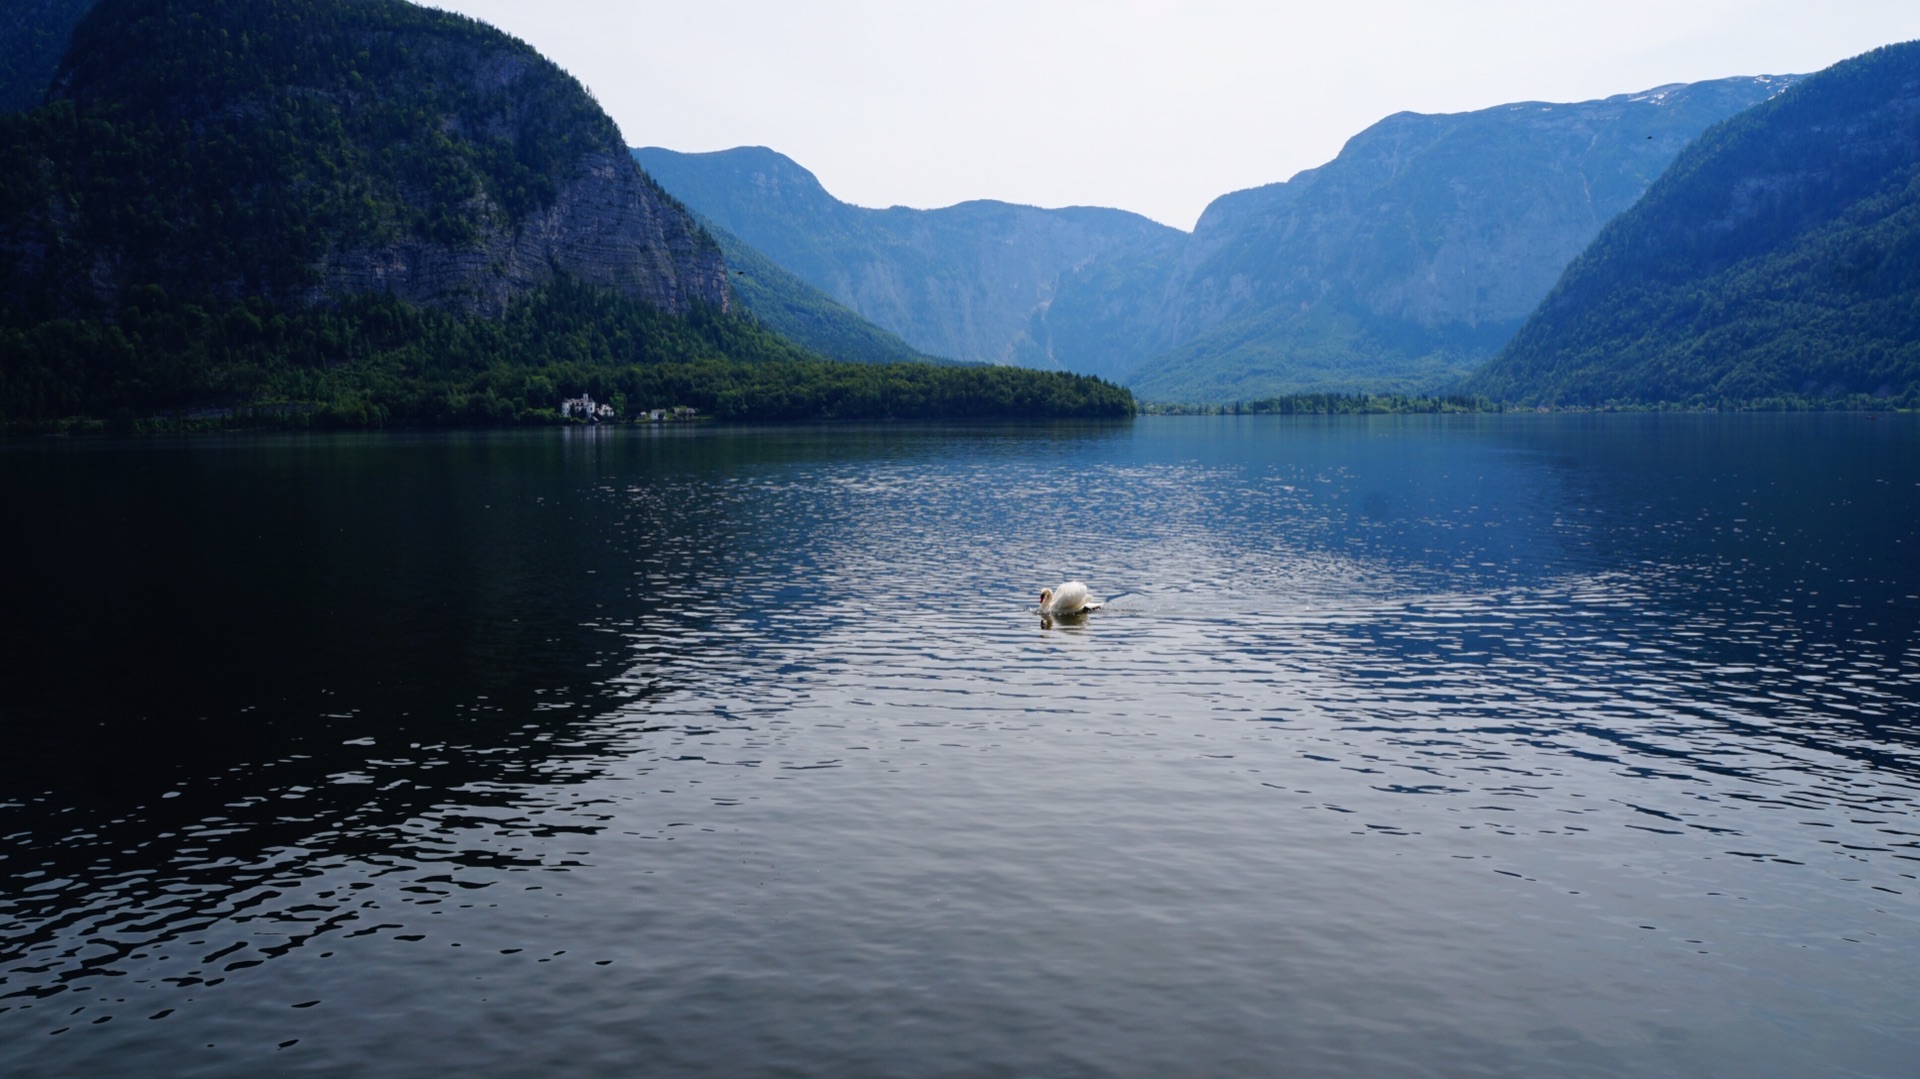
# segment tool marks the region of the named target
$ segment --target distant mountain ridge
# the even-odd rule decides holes
[[[1119,211],[1084,208],[1046,210],[981,201],[935,210],[868,210],[835,200],[806,168],[759,146],[699,155],[645,148],[635,155],[666,190],[796,275],[923,350],[970,359],[1072,370],[1128,384],[1151,400],[1220,401],[1323,391],[1432,391],[1451,385],[1497,353],[1606,222],[1632,204],[1700,131],[1791,86],[1797,76],[1755,76],[1667,86],[1580,103],[1522,102],[1448,115],[1394,114],[1353,137],[1333,161],[1280,183],[1228,194],[1211,203],[1190,235]]]
[[[1177,253],[1157,248],[1084,269],[1063,281],[1047,317],[1067,368],[1121,376],[1146,397],[1176,400],[1224,400],[1326,390],[1433,390],[1459,378],[1498,351],[1604,223],[1632,204],[1699,131],[1792,85],[1793,76],[1762,76],[1673,85],[1581,103],[1522,102],[1448,115],[1394,114],[1353,137],[1333,161],[1281,183],[1229,194],[1212,203]],[[1133,322],[1133,332],[1117,333],[1108,324],[1117,314]],[[1095,342],[1105,353],[1073,352],[1077,342]]]
[[[1035,316],[1051,301],[1056,283],[1065,272],[1102,256],[1180,233],[1126,211],[1082,207],[1047,209],[983,200],[933,210],[861,208],[832,197],[809,170],[766,147],[745,147],[709,153],[685,153],[647,146],[633,151],[637,160],[664,188],[708,220],[735,235],[805,281],[923,351],[962,360],[1058,368],[1032,334]]]
[[[1808,77],[1793,89],[1717,126],[1688,148],[1637,204],[1610,224],[1572,266],[1517,336],[1471,383],[1476,390],[1522,401],[1562,404],[1650,403],[1745,404],[1768,399],[1867,397],[1920,401],[1920,41],[1877,49]]]

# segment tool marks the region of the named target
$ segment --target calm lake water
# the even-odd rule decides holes
[[[6,506],[0,719],[0,1072],[10,1076],[357,1074],[855,1076],[1472,1075],[1913,1075],[1920,1066],[1920,424],[1914,416],[1156,418],[1115,426],[608,431],[0,444]],[[1080,625],[1042,625],[1037,590],[1074,577],[1112,603]]]

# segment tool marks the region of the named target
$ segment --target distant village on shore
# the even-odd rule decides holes
[[[583,393],[580,397],[564,399],[559,408],[561,418],[589,423],[615,422],[619,419],[613,406],[608,403],[596,403],[590,394]],[[633,422],[649,422],[688,421],[696,418],[699,410],[690,406],[674,406],[670,408],[655,408],[640,411],[631,417]]]

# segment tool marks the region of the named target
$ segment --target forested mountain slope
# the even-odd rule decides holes
[[[299,301],[375,292],[442,309],[499,314],[513,298],[563,273],[671,311],[728,302],[719,247],[628,160],[617,129],[576,81],[519,41],[469,19],[390,0],[278,0],[250,5],[188,0],[106,0],[77,29],[47,107],[8,121],[0,241],[12,256],[0,293],[68,310],[116,303],[135,283],[162,283],[170,290]]]
[[[1913,401],[1920,392],[1920,41],[1885,47],[1808,77],[1793,89],[1716,127],[1687,149],[1641,201],[1602,231],[1511,343],[1471,384],[1480,391],[1516,400],[1588,405],[1609,402],[1755,403],[1767,398],[1877,396]]]

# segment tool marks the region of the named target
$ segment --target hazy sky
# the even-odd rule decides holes
[[[530,42],[583,80],[620,125],[629,143],[698,152],[759,143],[780,150],[814,172],[835,196],[865,206],[941,206],[971,198],[1120,207],[1187,229],[1212,197],[1281,179],[1329,160],[1353,133],[1395,111],[1459,112],[1517,100],[1579,101],[1669,83],[1736,75],[1810,72],[1884,43],[1920,38],[1920,0],[1610,0],[1606,3],[1488,0],[1323,0],[1315,3],[1169,2],[1162,0],[923,0],[438,0],[437,5],[484,19]]]

